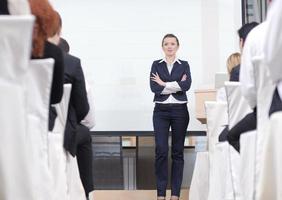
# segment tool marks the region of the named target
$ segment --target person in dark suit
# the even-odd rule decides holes
[[[72,88],[69,103],[68,113],[65,131],[64,140],[64,148],[73,156],[77,156],[77,160],[79,169],[80,176],[85,192],[87,199],[89,194],[94,188],[93,184],[92,161],[92,141],[89,129],[85,126],[80,123],[85,117],[88,114],[89,108],[84,75],[81,65],[80,59],[67,53],[70,49],[62,48],[64,57],[65,66],[64,79],[64,83],[68,83],[72,84]],[[69,47],[68,43],[60,44],[61,40],[60,38],[62,23],[60,15],[57,13],[59,20],[58,25],[54,31],[55,35],[47,40],[61,47]]]
[[[180,60],[176,58],[176,53],[179,47],[179,42],[177,37],[171,33],[164,36],[162,43],[162,48],[165,55],[164,59],[154,61],[151,68],[150,79],[150,86],[151,90],[154,94],[154,98],[155,106],[153,114],[153,122],[155,137],[156,152],[155,157],[155,172],[157,180],[157,200],[165,199],[168,180],[168,147],[169,149],[168,141],[170,127],[172,131],[172,155],[171,190],[171,199],[175,200],[179,199],[183,175],[184,157],[183,159],[184,141],[189,121],[189,115],[187,107],[187,99],[186,92],[190,89],[191,81],[190,67],[187,61]]]
[[[227,135],[227,139],[230,145],[232,145],[239,153],[240,149],[240,145],[239,142],[241,134],[246,132],[248,131],[255,130],[257,126],[257,116],[256,107],[253,107],[253,112],[249,113],[242,119],[233,127],[229,130]],[[251,31],[254,28],[259,24],[256,22],[252,22],[244,25],[238,30],[238,34],[240,39],[240,48],[242,54],[244,46],[248,35]],[[239,81],[240,73],[240,64],[231,71],[230,80],[230,81],[234,81],[238,82]]]
[[[64,61],[63,54],[60,48],[53,44],[47,41],[48,37],[51,37],[54,33],[53,29],[57,26],[59,19],[55,11],[52,7],[47,0],[38,1],[36,0],[29,0],[29,4],[31,9],[31,13],[36,17],[33,34],[33,38],[32,59],[53,58],[55,62],[54,67],[51,90],[50,102],[49,109],[49,122],[48,127],[49,131],[53,131],[54,124],[57,114],[55,108],[50,105],[55,104],[60,102],[62,98],[63,94],[64,74]]]
[[[252,29],[258,25],[258,23],[256,22],[252,22],[244,25],[238,30],[239,40],[240,38],[239,42],[241,53],[242,53],[246,39],[249,33]],[[230,81],[234,81],[237,82],[239,81],[240,71],[240,65],[237,65],[237,66],[233,68],[230,74]]]

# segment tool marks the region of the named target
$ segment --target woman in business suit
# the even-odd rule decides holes
[[[171,200],[179,200],[180,192],[182,182],[184,161],[183,157],[184,145],[184,141],[189,120],[189,115],[187,107],[187,99],[186,92],[190,89],[191,81],[190,67],[187,61],[180,60],[176,57],[176,53],[179,47],[179,40],[174,34],[166,34],[162,41],[162,48],[165,54],[165,58],[153,62],[150,75],[150,86],[152,91],[155,95],[154,98],[155,106],[153,114],[153,124],[154,128],[156,149],[155,162],[155,172],[157,180],[157,199],[160,200],[165,199],[168,180],[168,147],[169,130],[171,127],[172,133],[172,144],[171,155],[172,159],[171,176]]]

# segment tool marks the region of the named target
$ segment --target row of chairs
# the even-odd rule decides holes
[[[69,99],[71,91],[71,85],[65,85],[63,98],[60,104],[54,105],[58,114],[53,132],[48,132],[48,120],[50,93],[53,71],[54,59],[44,59],[30,60],[34,17],[29,15],[24,16],[0,16],[0,83],[0,125],[1,129],[0,152],[0,199],[10,200],[14,199],[31,200],[55,200],[59,199],[74,200],[85,200],[85,196],[82,184],[80,180],[78,168],[76,159],[63,149],[63,142],[64,132],[67,116]]]
[[[253,199],[253,193],[249,191],[254,191],[255,183],[254,179],[255,165],[256,131],[251,131],[242,135],[240,142],[241,149],[240,154],[231,146],[226,142],[219,142],[218,137],[227,124],[231,128],[239,122],[246,114],[251,112],[251,109],[246,101],[241,94],[240,83],[236,82],[226,82],[225,87],[227,98],[227,102],[215,102],[209,101],[205,102],[205,106],[207,119],[207,126],[208,148],[207,152],[198,152],[190,190],[189,199],[192,200],[249,200]]]
[[[282,112],[276,112],[269,117],[265,117],[264,124],[258,124],[262,129],[247,132],[241,135],[240,140],[240,154],[231,146],[226,142],[219,142],[218,138],[227,123],[230,129],[239,122],[246,114],[252,111],[241,93],[241,85],[237,82],[226,82],[225,87],[227,102],[205,102],[205,106],[207,119],[207,126],[208,148],[206,152],[198,152],[194,172],[190,189],[189,200],[264,200],[269,199],[274,200],[278,200],[282,199],[282,194],[281,190],[282,184],[282,146],[280,143],[282,139]],[[269,109],[268,105],[261,105],[259,106],[267,106],[263,109]],[[258,116],[264,114],[258,112]],[[262,98],[272,98],[270,97],[259,97]]]

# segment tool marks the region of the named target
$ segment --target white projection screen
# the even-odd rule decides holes
[[[61,14],[63,21],[63,28],[62,35],[69,42],[71,49],[71,54],[81,58],[83,68],[86,78],[90,84],[94,95],[96,119],[96,125],[93,130],[98,131],[153,131],[152,114],[154,105],[153,101],[153,94],[150,90],[149,83],[149,74],[152,62],[157,59],[163,58],[161,47],[161,41],[163,36],[168,33],[174,33],[180,39],[180,48],[178,54],[179,59],[187,60],[190,64],[192,77],[192,87],[188,93],[190,118],[190,123],[188,129],[194,131],[205,130],[205,126],[200,124],[195,118],[195,111],[194,90],[203,85],[213,85],[213,76],[208,80],[203,74],[205,73],[203,62],[204,57],[202,41],[205,33],[208,39],[209,35],[203,28],[203,7],[202,0],[80,0],[52,0],[52,5]],[[232,33],[229,40],[231,54],[235,44],[234,40],[235,34],[234,23],[227,30]],[[218,71],[226,68],[222,65],[215,66],[206,66]],[[233,20],[233,11],[224,13]],[[218,48],[218,54],[216,60],[220,59],[220,52]],[[222,45],[226,45],[226,41],[222,41]],[[219,37],[217,42],[221,42]]]

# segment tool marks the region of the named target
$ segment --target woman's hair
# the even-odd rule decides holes
[[[34,27],[33,36],[33,44],[32,55],[35,57],[42,57],[44,53],[44,49],[45,41],[50,37],[54,35],[54,27],[57,27],[60,22],[59,21],[58,16],[57,14],[48,1],[49,0],[29,0],[30,8],[31,8],[31,12],[35,17],[36,18]]]
[[[239,53],[234,53],[230,55],[227,60],[227,64],[226,62],[228,73],[230,74],[233,68],[241,63],[241,54]]]
[[[167,34],[163,37],[162,42],[162,47],[164,44],[164,40],[167,38],[175,38],[178,46],[179,46],[179,41],[177,37],[173,34]]]

